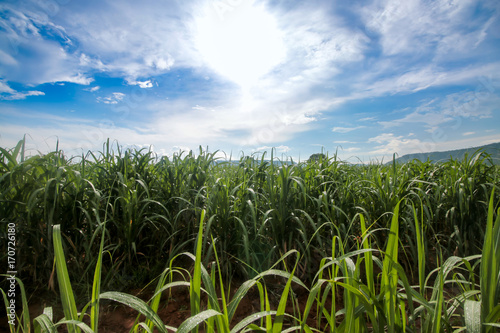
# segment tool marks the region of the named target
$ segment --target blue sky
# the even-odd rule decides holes
[[[500,141],[500,1],[449,0],[299,1],[204,0],[166,1],[104,1],[48,0],[44,1],[4,1],[0,3],[0,147],[13,147],[26,133],[29,150],[45,152],[55,149],[57,143],[69,155],[100,149],[107,137],[126,147],[152,147],[157,154],[171,155],[181,150],[198,149],[199,145],[233,155],[260,153],[274,147],[279,155],[303,160],[323,150],[349,161],[388,160],[392,155],[471,147]]]

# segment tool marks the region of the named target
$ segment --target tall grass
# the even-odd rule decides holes
[[[299,259],[298,252],[291,250],[279,260],[285,264],[287,258],[296,254],[296,260],[291,271],[270,269],[243,283],[231,300],[226,300],[222,271],[215,248],[215,270],[209,273],[202,264],[202,244],[208,240],[203,238],[205,211],[201,212],[197,242],[196,255],[187,254],[194,262],[194,271],[189,282],[176,282],[166,283],[168,274],[172,274],[171,263],[161,276],[153,297],[147,302],[129,294],[118,292],[99,293],[104,233],[101,240],[99,259],[95,268],[92,299],[78,314],[67,269],[59,224],[53,227],[53,241],[61,301],[65,316],[57,322],[53,317],[51,308],[47,308],[34,321],[36,332],[53,332],[60,326],[66,325],[69,332],[97,332],[99,300],[112,300],[129,306],[145,317],[146,321],[137,321],[133,329],[186,332],[197,331],[200,325],[204,325],[205,332],[236,332],[248,330],[274,332],[311,331],[348,332],[391,332],[417,332],[419,327],[426,332],[459,331],[492,332],[499,327],[500,309],[498,285],[500,257],[497,252],[500,233],[500,218],[498,213],[494,223],[494,209],[492,192],[489,208],[483,255],[466,258],[451,257],[427,276],[423,289],[420,285],[411,286],[401,265],[397,263],[398,247],[399,203],[393,212],[389,240],[384,252],[369,247],[372,234],[368,233],[362,214],[360,218],[364,235],[360,249],[346,252],[338,235],[333,238],[332,257],[324,258],[317,274],[304,309],[296,308],[293,313],[286,312],[286,306],[292,294],[292,282],[308,290],[306,285],[294,275]],[[188,286],[190,290],[191,316],[177,328],[164,325],[157,313],[160,295],[172,287]],[[473,279],[465,280],[458,274],[449,279],[450,273],[459,270],[461,266],[481,257],[480,291],[458,293],[450,298],[444,288],[445,284],[470,284],[471,289],[476,288]],[[261,300],[261,311],[253,314],[236,323],[232,321],[236,309],[249,290],[257,285]],[[277,305],[272,308],[264,277],[271,275],[280,276],[287,280]],[[319,319],[315,328],[311,326],[309,319],[315,301],[317,314],[325,317],[326,325]],[[343,291],[343,306],[336,307],[336,293]],[[202,310],[202,290],[208,297],[207,309]],[[433,278],[434,282],[430,299],[426,291],[426,286]],[[373,274],[373,261],[379,266],[382,276]],[[89,307],[91,328],[83,321]],[[459,310],[464,314],[461,319],[453,314]],[[27,302],[23,302],[23,317],[26,313]],[[360,268],[365,260],[365,277]],[[220,290],[220,296],[216,293],[217,284]],[[471,269],[470,273],[473,277],[476,273]],[[253,323],[261,319],[261,325]],[[328,298],[332,304],[327,306]],[[288,316],[292,321],[285,321]],[[479,301],[473,299],[479,296]]]
[[[455,327],[479,327],[486,331],[494,330],[500,312],[498,278],[499,267],[498,240],[499,167],[491,164],[488,155],[480,152],[464,159],[435,164],[416,161],[400,164],[393,160],[390,164],[350,165],[332,157],[298,164],[269,157],[242,156],[238,161],[217,161],[214,154],[201,149],[197,152],[181,152],[170,157],[158,157],[150,150],[125,149],[107,140],[101,152],[68,158],[58,149],[46,155],[29,155],[22,139],[15,148],[0,150],[0,237],[5,237],[8,222],[17,224],[18,274],[28,287],[46,283],[53,277],[53,258],[56,257],[57,280],[65,286],[60,290],[70,327],[81,329],[74,311],[79,302],[63,292],[70,285],[74,295],[91,300],[89,307],[93,318],[88,329],[97,331],[98,303],[101,298],[132,304],[148,318],[136,325],[151,330],[159,325],[157,315],[161,295],[166,289],[190,286],[192,319],[181,328],[189,331],[204,323],[206,329],[220,331],[251,328],[269,331],[289,330],[366,331],[416,331],[419,326],[428,331],[450,331]],[[261,304],[258,319],[232,323],[235,309],[250,288],[258,288]],[[100,289],[121,290],[143,286],[158,277],[155,296],[147,302],[119,292],[100,293]],[[171,281],[177,269],[171,264],[189,252],[195,268],[189,282]],[[272,304],[265,281],[272,274],[283,277],[284,288],[278,304]],[[310,287],[306,310],[297,307],[292,286]],[[232,300],[217,293],[231,279],[244,282]],[[36,321],[41,324],[53,321],[48,311]],[[287,304],[296,307],[292,314],[284,311]],[[200,300],[204,297],[209,300],[204,309]],[[478,319],[491,325],[477,325]],[[317,316],[312,326],[310,315]],[[482,253],[481,269],[477,260]],[[464,316],[477,311],[482,314]]]

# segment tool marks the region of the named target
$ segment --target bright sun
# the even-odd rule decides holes
[[[196,46],[207,64],[219,74],[238,84],[243,88],[249,88],[257,83],[258,79],[267,73],[274,67],[282,61],[285,56],[285,49],[281,34],[278,28],[274,17],[261,6],[253,5],[254,1],[248,0],[228,1],[233,5],[228,4],[221,6],[209,5],[202,16],[196,20]]]

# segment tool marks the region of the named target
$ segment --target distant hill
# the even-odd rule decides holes
[[[427,161],[428,159],[434,162],[443,162],[449,160],[451,156],[454,159],[463,159],[467,153],[469,157],[472,155],[478,150],[480,149],[486,153],[490,154],[495,164],[500,164],[500,142],[476,147],[462,149],[446,151],[439,152],[417,153],[404,155],[396,159],[397,163],[398,162],[404,163],[416,159],[422,161]]]

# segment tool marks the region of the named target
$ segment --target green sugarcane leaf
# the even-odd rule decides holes
[[[105,292],[100,295],[100,299],[104,299],[113,300],[128,306],[137,311],[146,317],[146,319],[152,321],[160,333],[166,333],[168,332],[163,323],[157,314],[142,300],[135,296],[119,292]]]
[[[201,312],[185,320],[179,327],[177,331],[179,333],[188,333],[199,326],[199,324],[212,317],[222,315],[221,313],[212,309],[210,309]]]
[[[104,245],[105,233],[105,225],[102,232],[100,245],[98,258],[94,274],[93,286],[92,290],[91,311],[91,315],[90,317],[92,330],[96,333],[98,333],[99,311],[99,299],[101,283],[102,261],[102,257]]]
[[[72,288],[67,270],[66,261],[62,245],[60,225],[53,225],[53,241],[56,265],[57,278],[61,295],[61,299],[64,313],[66,318],[69,320],[78,320],[78,315],[75,301]],[[68,325],[68,332],[73,333],[78,331],[75,325]]]
[[[470,300],[466,300],[464,304],[464,319],[466,327],[467,333],[481,333],[481,302],[477,301]]]
[[[53,322],[52,321],[50,317],[45,314],[40,315],[34,319],[34,325],[35,333],[43,333],[41,332],[48,333],[57,333],[57,329]]]
[[[236,333],[244,329],[250,325],[250,324],[256,320],[258,320],[267,316],[274,315],[276,314],[276,311],[263,311],[248,316],[242,320],[234,326],[230,333]]]

